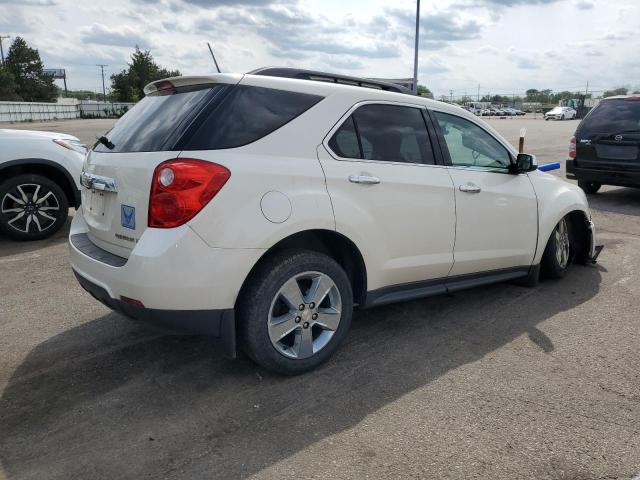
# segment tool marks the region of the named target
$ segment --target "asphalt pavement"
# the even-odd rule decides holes
[[[504,284],[357,312],[346,342],[330,362],[311,373],[290,379],[268,374],[247,359],[227,360],[208,339],[160,335],[133,323],[101,306],[78,286],[69,268],[66,241],[68,226],[53,238],[35,243],[17,243],[0,236],[0,479],[139,479],[143,478],[244,479],[306,478],[373,479],[631,479],[640,472],[640,190],[610,187],[590,198],[598,234],[605,247],[597,266],[574,266],[564,280],[543,282],[533,289]],[[521,126],[527,127],[526,150],[545,162],[564,160],[576,121],[552,122],[525,118],[488,121],[515,144]],[[76,134],[85,142],[110,128],[111,120],[80,120],[21,126]]]

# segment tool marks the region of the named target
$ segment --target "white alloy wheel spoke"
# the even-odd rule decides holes
[[[22,187],[23,187],[23,185],[19,185],[18,187],[17,185],[17,189],[20,194],[23,201],[23,203],[27,203],[29,201],[27,196]]]
[[[51,191],[48,191],[45,195],[36,202],[35,203],[39,205],[43,203],[49,196],[53,195]]]
[[[56,219],[57,218],[53,217],[42,211],[42,209],[41,208],[38,212],[38,214],[45,218],[46,218],[50,220],[55,221]]]
[[[271,320],[269,331],[272,341],[277,342],[281,340],[288,335],[300,325],[295,323],[296,312],[293,311],[279,317],[273,318]]]
[[[41,187],[38,183],[38,185],[36,185],[36,188],[33,194],[32,199],[31,201],[37,203],[38,195],[39,192]]]
[[[311,328],[303,328],[296,332],[296,337],[294,345],[294,349],[297,355],[297,358],[302,359],[307,358],[313,355],[313,339],[312,332]]]
[[[20,205],[25,205],[26,203],[26,202],[22,200],[17,198],[13,195],[9,193],[8,192],[5,196],[9,198]]]
[[[292,278],[284,284],[280,291],[280,294],[292,308],[297,309],[299,305],[304,304],[304,299],[298,283],[296,278]]]
[[[332,281],[327,276],[323,275],[319,275],[312,279],[312,284],[306,296],[307,303],[313,303],[317,306],[319,306],[334,285]]]
[[[11,224],[17,220],[23,217],[27,213],[23,211],[21,212],[10,220],[9,219],[8,224]]]
[[[336,331],[338,327],[341,317],[341,312],[334,308],[327,308],[318,310],[318,316],[316,320],[315,319],[315,324],[326,330]]]
[[[1,213],[16,213],[24,211],[24,208],[12,208],[8,209],[2,209]]]
[[[31,215],[31,217],[36,225],[39,231],[42,232],[42,228],[38,219],[36,215]]]

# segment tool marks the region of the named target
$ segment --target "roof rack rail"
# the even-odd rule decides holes
[[[259,75],[298,79],[320,81],[370,88],[393,92],[413,95],[413,92],[409,89],[400,85],[373,79],[354,77],[323,72],[302,69],[282,67],[262,67],[246,73],[253,75]]]

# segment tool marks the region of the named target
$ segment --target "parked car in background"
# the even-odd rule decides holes
[[[220,74],[198,77],[179,77],[153,82],[145,88],[146,95],[88,154],[82,172],[82,207],[73,218],[69,244],[72,267],[81,285],[103,304],[130,317],[182,330],[220,337],[227,352],[234,355],[237,345],[263,367],[286,375],[304,372],[327,360],[345,338],[355,306],[365,308],[514,279],[529,285],[536,284],[540,272],[551,278],[562,278],[572,263],[596,260],[594,232],[586,197],[578,187],[537,169],[534,156],[519,153],[489,125],[457,106],[408,94],[408,90],[380,82],[295,69],[266,68],[247,75]]]
[[[80,203],[79,184],[80,172],[87,148],[74,136],[50,132],[9,129],[0,129],[0,231],[17,240],[39,240],[50,236],[60,229],[67,219],[69,207],[78,207]]]
[[[553,119],[556,120],[568,120],[575,119],[577,115],[577,111],[570,107],[563,107],[557,106],[552,109],[544,114],[544,119],[547,120]]]
[[[606,97],[582,120],[570,142],[569,158],[566,163],[566,172],[567,178],[578,180],[578,185],[587,193],[596,193],[603,184],[621,186],[640,187],[640,95]]]

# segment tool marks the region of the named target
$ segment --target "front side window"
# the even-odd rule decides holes
[[[445,140],[453,166],[482,167],[492,169],[507,169],[512,161],[506,148],[491,135],[474,123],[458,116],[439,112],[434,113]]]
[[[329,146],[339,157],[394,162],[435,164],[434,157],[425,122],[420,109],[416,108],[383,104],[369,104],[358,108],[341,126],[329,141]]]

